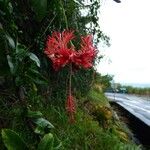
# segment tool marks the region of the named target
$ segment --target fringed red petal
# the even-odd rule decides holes
[[[58,32],[53,32],[52,36],[50,37],[49,35],[48,37],[45,50],[44,51],[44,52],[51,60],[53,64],[53,67],[56,71],[63,67],[69,63],[72,63],[79,67],[81,66],[86,69],[92,67],[93,60],[95,57],[97,53],[96,49],[93,45],[92,40],[92,36],[90,35],[84,36],[86,37],[81,37],[81,49],[77,51],[74,50],[74,47],[69,46],[70,41],[73,39],[74,39],[73,31],[63,31],[62,33]]]
[[[74,63],[79,66],[81,66],[86,69],[89,68],[93,67],[92,66],[93,60],[95,57],[97,53],[96,49],[93,45],[92,41],[92,37],[91,35],[87,35],[87,36],[81,38],[82,42],[81,43],[81,50],[77,51],[75,56],[74,57]]]
[[[74,54],[73,48],[70,46],[69,48],[69,42],[74,38],[73,31],[65,31],[61,33],[59,32],[53,32],[53,33],[51,37],[49,35],[46,43],[46,47],[44,51],[44,52],[51,60],[52,61],[54,70],[58,70],[62,67],[63,67],[70,62],[71,62],[71,60]]]

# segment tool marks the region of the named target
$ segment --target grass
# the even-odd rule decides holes
[[[65,111],[57,107],[55,108],[52,107],[45,111],[47,118],[54,124],[55,128],[51,132],[56,135],[60,140],[62,142],[63,148],[61,149],[68,150],[125,150],[127,149],[132,150],[136,150],[141,149],[129,141],[123,141],[121,137],[119,136],[115,130],[116,128],[113,126],[109,127],[108,129],[104,129],[99,125],[98,121],[95,120],[89,115],[80,109],[79,108],[76,114],[76,123],[74,124],[70,124],[68,123],[68,119],[66,116]]]
[[[89,113],[88,114],[85,108],[84,110],[84,101],[90,101],[90,103],[96,107],[93,108],[97,108],[96,105],[98,105],[104,107],[109,107],[109,104],[106,97],[100,92],[97,90],[93,89],[88,93],[87,97],[81,98],[82,100],[80,101],[78,98],[78,104],[80,102],[76,115],[76,123],[74,124],[69,124],[68,122],[68,118],[64,109],[59,107],[55,107],[51,106],[44,110],[43,109],[41,110],[43,114],[45,114],[46,118],[52,122],[55,127],[52,132],[54,134],[62,141],[63,148],[61,149],[68,150],[140,150],[140,148],[130,141],[127,134],[124,130],[119,122],[113,120],[113,117],[108,118],[108,124],[107,128],[103,128],[103,127],[99,121],[99,120]]]
[[[88,100],[95,103],[95,104],[99,104],[103,106],[107,105],[108,107],[109,104],[107,99],[101,91],[97,91],[96,89],[93,89],[88,93],[87,98]]]
[[[92,89],[87,95],[86,97],[81,97],[77,99],[78,106],[77,111],[75,115],[76,120],[75,124],[70,124],[68,121],[68,117],[65,110],[62,106],[47,105],[47,107],[39,107],[38,109],[43,113],[44,117],[48,120],[53,124],[55,128],[51,129],[51,133],[55,136],[56,141],[61,141],[62,145],[60,150],[140,150],[140,148],[130,141],[127,134],[121,126],[121,125],[118,121],[114,120],[113,116],[109,114],[111,112],[109,104],[105,96],[100,91],[96,89]],[[14,120],[15,124],[12,127],[15,131],[19,133],[24,140],[31,148],[31,150],[34,150],[36,146],[40,139],[40,137],[34,134],[33,131],[28,128],[20,118]],[[88,104],[84,102],[88,102]],[[33,107],[35,110],[34,106]]]

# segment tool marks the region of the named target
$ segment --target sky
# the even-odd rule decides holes
[[[110,40],[111,46],[109,47],[103,47],[101,44],[98,49],[103,56],[104,54],[104,58],[97,67],[97,69],[100,73],[114,75],[114,81],[118,83],[118,82],[123,84],[126,83],[133,84],[131,83],[146,84],[150,84],[150,27],[150,0],[121,0],[121,3],[117,3],[112,0],[103,0],[102,3],[99,19],[99,22],[102,30],[110,37],[111,41]]]

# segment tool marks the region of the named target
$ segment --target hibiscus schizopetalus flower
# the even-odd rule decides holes
[[[95,58],[97,52],[95,47],[93,45],[92,40],[92,36],[90,35],[84,36],[86,37],[81,37],[81,39],[80,50],[75,50],[75,48],[70,44],[71,42],[75,37],[73,33],[73,31],[63,31],[62,33],[58,32],[53,32],[52,36],[48,36],[48,37],[45,50],[44,51],[44,52],[51,60],[53,64],[53,67],[56,71],[68,64],[71,63],[72,63],[80,67],[80,66],[86,69],[92,67],[92,63],[94,58]]]
[[[84,36],[86,37],[81,37],[81,41],[80,48],[79,50],[76,50],[74,46],[71,43],[71,39],[72,41],[75,37],[73,33],[73,31],[63,31],[62,33],[58,32],[53,32],[51,37],[49,35],[46,43],[46,47],[44,51],[44,52],[52,62],[54,70],[57,71],[61,68],[68,64],[71,64],[71,66],[75,66],[77,68],[82,67],[86,69],[92,67],[93,60],[95,57],[97,53],[96,49],[93,45],[92,40],[92,36],[90,35]],[[67,98],[66,105],[66,109],[69,115],[70,121],[70,122],[74,122],[75,104],[74,99],[71,93],[71,81],[72,69],[70,69],[70,79],[69,90],[69,94]]]
[[[92,67],[92,63],[94,58],[95,58],[97,51],[96,51],[94,46],[93,45],[92,40],[92,36],[90,35],[88,35],[84,37],[81,37],[81,50],[77,51],[75,54],[74,59],[74,63],[79,66],[81,66],[86,69]]]
[[[57,71],[58,70],[62,67],[63,67],[67,64],[71,62],[72,62],[72,58],[74,55],[73,47],[69,46],[69,42],[74,38],[73,32],[69,31],[65,31],[61,33],[59,32],[53,32],[52,36],[48,36],[48,37],[45,50],[44,52],[51,60],[53,64],[53,68]]]

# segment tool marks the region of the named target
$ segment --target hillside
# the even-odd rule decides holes
[[[98,22],[99,20],[100,0],[92,0],[87,3],[83,0],[74,0],[70,1],[62,0],[16,0],[14,1],[0,0],[0,13],[1,17],[0,28],[0,107],[0,128],[1,132],[0,141],[0,146],[1,150],[51,150],[55,149],[66,150],[92,150],[112,150],[139,149],[136,145],[132,143],[128,135],[129,133],[124,128],[119,121],[115,118],[107,100],[101,91],[109,85],[111,78],[108,76],[102,77],[95,69],[96,64],[103,58],[99,52],[97,45],[100,44],[110,46],[109,37],[102,32]]]

